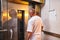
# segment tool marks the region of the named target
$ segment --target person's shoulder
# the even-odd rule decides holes
[[[35,17],[31,17],[29,20],[29,22],[33,22],[35,19]]]
[[[33,21],[40,20],[42,18],[38,16],[34,16],[28,20],[30,21],[28,22]]]
[[[40,16],[36,16],[38,18],[42,18]]]
[[[39,16],[34,16],[34,18],[35,20],[40,19],[42,18]]]

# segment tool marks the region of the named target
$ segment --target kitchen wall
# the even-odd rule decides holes
[[[44,30],[47,31],[55,33],[60,34],[60,30],[59,32],[60,28],[60,0],[45,0],[45,4],[41,11],[41,15],[44,25]],[[45,40],[60,40],[60,38],[52,37],[54,36],[47,35],[43,33],[42,35],[43,35],[42,39]]]

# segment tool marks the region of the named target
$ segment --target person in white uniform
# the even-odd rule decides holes
[[[42,19],[37,15],[36,16],[37,12],[36,14],[35,11],[32,7],[29,11],[29,14],[31,18],[29,19],[27,29],[28,36],[28,40],[41,40],[41,34],[43,27]]]

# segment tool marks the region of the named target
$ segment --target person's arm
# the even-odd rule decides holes
[[[32,32],[27,32],[28,38],[27,36],[28,40],[30,40],[28,39],[32,36]]]
[[[33,33],[33,22],[31,21],[28,22],[27,31],[27,37],[28,35],[27,39],[29,40],[31,37]]]

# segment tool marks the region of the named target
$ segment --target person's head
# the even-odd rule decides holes
[[[16,13],[15,9],[11,9],[9,12],[9,15],[12,17],[16,17],[17,15],[17,11]]]
[[[29,10],[29,14],[31,17],[35,15],[35,9],[34,8],[30,8]]]

